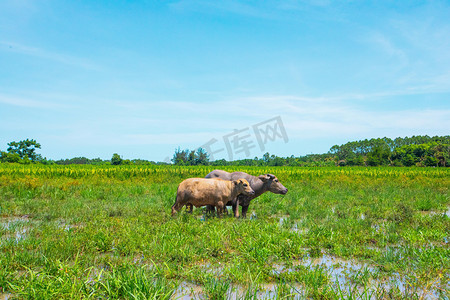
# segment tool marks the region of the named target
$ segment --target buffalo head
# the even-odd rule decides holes
[[[280,194],[285,194],[289,191],[288,190],[287,188],[283,186],[276,176],[272,174],[264,174],[257,177],[264,182],[264,185],[267,185],[267,190],[273,193]]]
[[[255,194],[254,190],[252,189],[250,185],[246,179],[240,179],[233,181],[233,183],[238,186],[238,190],[244,195],[250,196]]]

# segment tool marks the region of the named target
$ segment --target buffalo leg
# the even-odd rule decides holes
[[[237,218],[239,218],[239,199],[236,199],[236,200],[232,202],[232,209],[234,213],[234,216]]]
[[[211,205],[207,205],[206,209],[206,213],[209,214],[213,214],[215,211],[215,206]]]
[[[222,217],[223,209],[225,205],[224,204],[222,201],[219,201],[217,204],[217,213],[219,218]]]
[[[242,206],[242,217],[245,218],[246,218],[246,216],[248,209],[249,206],[248,205],[246,206]]]
[[[216,210],[215,206],[208,205],[206,209],[206,213],[208,213],[213,214]],[[228,211],[226,206],[224,204],[223,211],[226,214],[228,214]]]
[[[172,207],[172,216],[174,216],[179,209],[184,205],[176,202]]]

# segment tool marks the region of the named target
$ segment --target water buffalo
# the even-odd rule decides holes
[[[247,213],[250,202],[253,199],[268,191],[277,194],[286,194],[289,190],[281,184],[276,176],[272,174],[266,174],[257,176],[253,176],[243,172],[235,172],[231,173],[221,170],[215,170],[207,174],[205,178],[211,178],[209,179],[219,178],[225,180],[234,180],[238,178],[242,178],[246,179],[249,183],[251,187],[256,193],[252,195],[247,195],[241,194],[236,201],[230,201],[225,205],[229,206],[233,206],[233,211],[237,211],[238,204],[242,206],[242,215],[245,219]],[[208,206],[208,210],[210,211],[214,210],[214,206]]]
[[[208,205],[215,207],[217,207],[219,216],[221,215],[223,209],[228,202],[234,202],[240,194],[251,196],[255,194],[249,183],[246,179],[238,179],[231,181],[218,179],[214,180],[202,178],[191,178],[183,181],[178,187],[176,200],[172,208],[172,216],[182,207],[185,205],[191,208],[191,213],[193,204],[197,207]],[[235,216],[239,217],[238,209],[234,209]]]

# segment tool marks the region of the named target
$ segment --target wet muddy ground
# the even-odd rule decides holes
[[[386,276],[381,276],[378,267],[368,262],[351,259],[345,259],[322,252],[316,257],[311,257],[308,253],[301,259],[292,261],[287,265],[283,263],[272,263],[272,270],[274,277],[299,271],[299,266],[312,270],[319,268],[326,273],[331,284],[345,291],[356,290],[361,293],[368,291],[365,295],[370,299],[376,299],[374,290],[390,290],[394,289],[405,295],[413,293],[424,299],[448,299],[450,282],[443,286],[437,281],[433,282],[425,288],[414,288],[411,279],[396,273]],[[1,232],[0,243],[19,243],[26,238],[32,227],[39,224],[26,215],[14,217],[0,218],[0,228]],[[206,293],[203,287],[197,284],[188,282],[181,282],[171,299],[207,299]],[[255,285],[253,292],[260,299],[273,299],[277,297],[278,282],[262,283]],[[289,223],[288,216],[278,218],[280,228],[285,228],[300,235],[307,234],[308,228],[302,228],[302,223]],[[228,299],[242,299],[248,291],[249,286],[230,284],[227,291]],[[287,283],[292,299],[302,299],[306,297],[305,286],[299,283]],[[201,266],[205,272],[217,277],[222,275],[223,266],[206,263]],[[372,247],[375,250],[393,252],[400,251],[401,245],[393,245],[383,248]],[[58,223],[60,227],[68,231],[81,225],[66,224],[63,220]],[[144,256],[134,258],[134,264],[145,264]],[[383,230],[383,224],[376,224],[371,227],[376,232]],[[0,294],[0,300],[6,300],[11,298],[11,294]],[[450,207],[443,215],[450,217]],[[251,213],[251,219],[257,219],[256,213]],[[442,213],[434,212],[423,212],[431,215]],[[359,219],[363,220],[366,217],[362,213]],[[444,244],[448,244],[447,237]]]

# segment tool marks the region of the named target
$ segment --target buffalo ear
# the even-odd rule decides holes
[[[261,175],[257,177],[264,182],[267,182],[269,179],[267,175]]]

